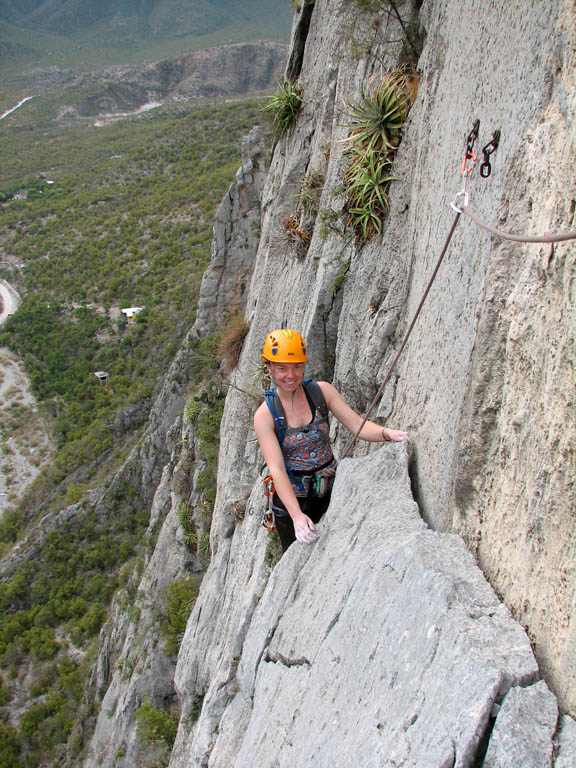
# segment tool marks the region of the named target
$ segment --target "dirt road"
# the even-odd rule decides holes
[[[0,348],[0,516],[9,507],[17,504],[27,487],[39,473],[42,465],[49,458],[52,449],[46,423],[30,390],[30,386],[21,361],[8,349]],[[20,300],[16,291],[5,280],[0,280],[0,298],[1,304],[0,323],[17,310]]]
[[[0,313],[0,323],[4,322],[6,318],[17,310],[20,302],[20,298],[17,292],[4,280],[0,278],[0,304],[1,308]]]

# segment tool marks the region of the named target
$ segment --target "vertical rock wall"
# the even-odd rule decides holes
[[[499,128],[502,136],[489,179],[481,178],[477,168],[467,181],[470,208],[487,222],[511,232],[532,234],[573,229],[576,194],[572,170],[576,152],[574,110],[574,7],[567,2],[468,2],[464,5],[446,1],[424,2],[417,18],[425,43],[417,66],[421,84],[393,168],[390,215],[382,236],[361,249],[334,230],[343,226],[328,214],[341,209],[343,160],[338,140],[346,135],[344,101],[358,96],[359,87],[372,73],[390,69],[402,55],[388,42],[402,36],[392,15],[382,11],[379,18],[358,11],[354,2],[316,2],[301,66],[306,103],[293,133],[278,143],[264,195],[262,237],[247,309],[252,326],[244,360],[255,359],[266,329],[286,323],[305,332],[312,352],[311,374],[330,377],[359,411],[365,409],[383,378],[412,317],[456,215],[449,205],[464,185],[459,171],[466,138],[475,119],[480,119],[477,153]],[[460,531],[500,594],[529,631],[539,659],[564,706],[574,711],[575,645],[572,597],[575,588],[574,553],[574,241],[552,246],[505,242],[491,235],[463,216],[415,331],[376,413],[411,430],[416,444],[412,476],[423,516],[435,529]],[[309,246],[304,256],[287,247],[282,232],[282,216],[295,209],[294,199],[306,174],[324,169],[325,182]]]

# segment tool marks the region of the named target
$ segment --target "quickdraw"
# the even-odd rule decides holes
[[[474,123],[472,129],[468,135],[466,143],[466,150],[461,167],[461,175],[466,178],[471,173],[475,166],[477,160],[477,156],[473,149],[476,140],[478,136],[480,121],[477,119]],[[467,167],[467,161],[472,159],[472,164]]]
[[[496,151],[499,145],[500,137],[501,134],[500,130],[496,130],[493,134],[491,141],[484,146],[482,150],[484,161],[480,166],[480,174],[482,178],[488,178],[491,173],[490,155]]]
[[[268,475],[263,479],[264,487],[264,492],[267,499],[267,506],[263,516],[262,525],[269,531],[275,531],[276,527],[273,506],[273,498],[275,491],[272,475]]]

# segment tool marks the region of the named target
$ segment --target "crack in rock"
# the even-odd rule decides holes
[[[290,659],[280,654],[273,656],[267,652],[266,653],[263,658],[263,662],[275,663],[279,663],[286,667],[306,667],[311,668],[311,664],[310,661],[303,657],[296,659]]]

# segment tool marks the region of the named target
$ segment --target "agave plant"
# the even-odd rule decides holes
[[[361,90],[360,98],[349,102],[345,106],[351,121],[345,124],[350,128],[350,135],[343,141],[366,150],[375,150],[387,153],[395,150],[400,142],[402,130],[409,110],[416,96],[416,79],[410,75],[399,71],[394,71],[382,76],[372,76]]]
[[[275,93],[269,98],[268,102],[263,108],[272,118],[274,132],[277,138],[285,134],[291,129],[302,106],[303,102],[303,87],[297,82],[286,81],[279,84]]]
[[[349,144],[346,153],[350,159],[345,175],[345,185],[347,197],[348,224],[353,226],[359,239],[366,242],[372,235],[381,232],[382,222],[389,210],[388,189],[390,182],[396,179],[388,174],[396,150],[401,140],[402,130],[409,110],[416,96],[417,82],[415,77],[399,71],[394,71],[384,76],[373,76],[361,90],[360,98],[345,105],[352,122],[346,123],[350,129],[349,137],[340,141]]]
[[[390,182],[398,179],[388,173],[392,162],[382,153],[370,151],[355,151],[352,161],[345,172],[345,182],[347,197],[348,224],[353,226],[359,239],[366,241],[373,235],[381,232],[382,222],[389,210],[389,201],[387,192]]]

